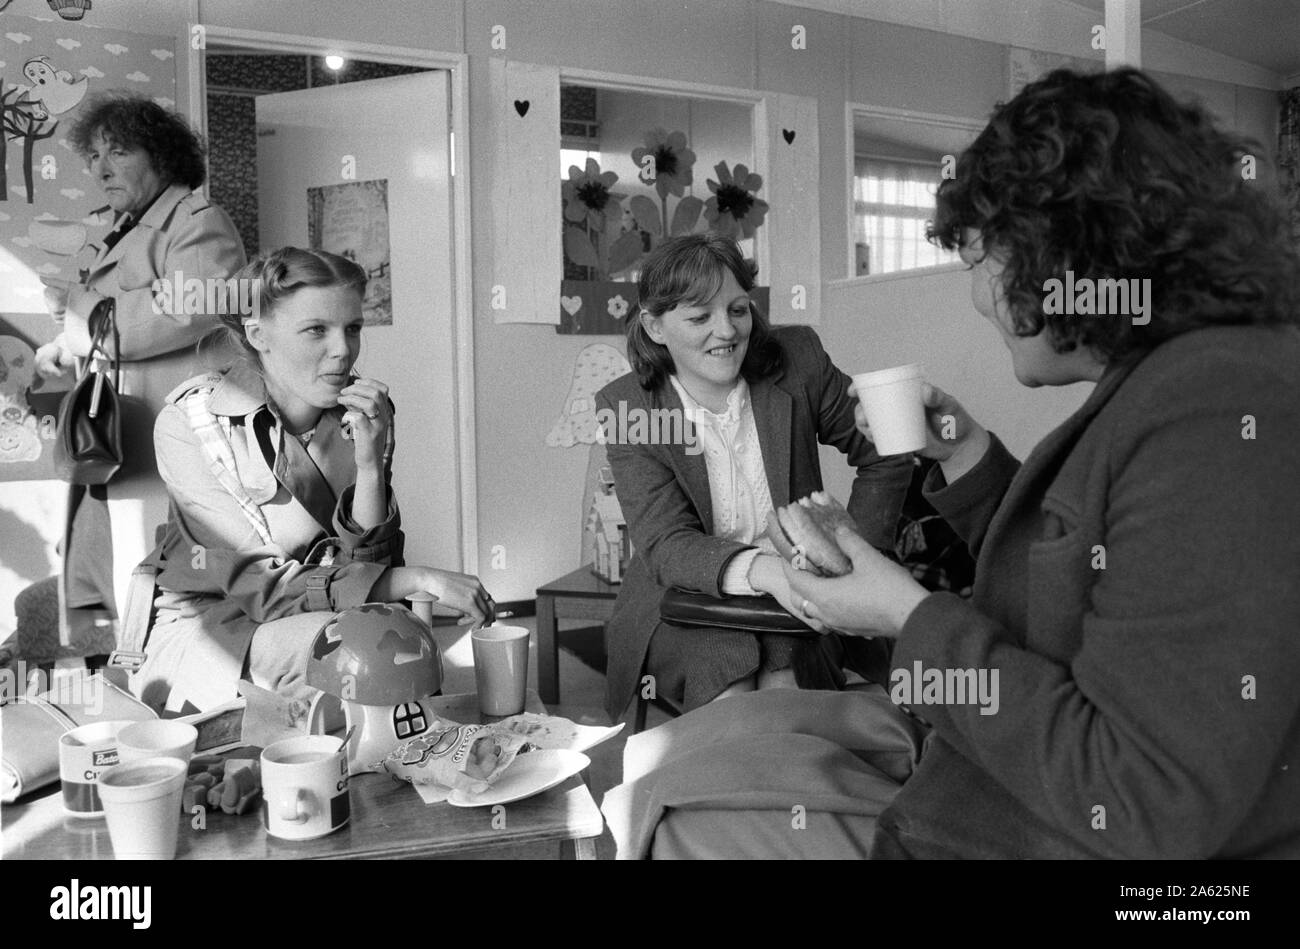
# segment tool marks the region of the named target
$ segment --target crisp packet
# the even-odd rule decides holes
[[[507,730],[490,725],[467,725],[438,719],[424,734],[403,743],[387,755],[383,762],[384,769],[399,779],[420,785],[434,785],[476,793],[486,790],[505,770],[518,754],[533,747],[526,739]]]

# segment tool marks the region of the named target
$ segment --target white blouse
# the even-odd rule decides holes
[[[773,506],[747,383],[742,377],[728,395],[726,412],[720,414],[712,412],[694,399],[673,374],[670,379],[684,406],[686,418],[693,422],[706,461],[713,509],[713,535],[741,543],[755,545],[755,549],[743,551],[727,563],[721,584],[723,592],[732,595],[758,595],[748,582],[748,574],[753,561],[761,552],[776,552],[766,534],[766,519]]]

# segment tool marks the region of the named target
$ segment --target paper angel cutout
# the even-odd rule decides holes
[[[571,447],[577,444],[596,445],[599,428],[596,413],[596,393],[608,383],[632,370],[630,364],[619,350],[607,343],[594,343],[583,348],[577,358],[563,413],[554,425],[546,440],[549,447]]]

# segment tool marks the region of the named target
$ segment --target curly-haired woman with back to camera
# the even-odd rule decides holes
[[[238,276],[257,289],[255,314],[221,317],[237,355],[227,369],[192,379],[175,388],[158,420],[153,441],[172,502],[165,538],[150,559],[160,567],[156,616],[146,644],[144,665],[131,678],[132,689],[154,708],[204,710],[234,697],[240,678],[293,699],[309,699],[305,673],[311,639],[335,613],[369,602],[397,602],[427,592],[470,622],[491,623],[495,605],[476,577],[430,567],[403,565],[399,509],[390,482],[394,447],[393,408],[384,382],[351,374],[361,349],[366,274],[357,264],[336,254],[284,247],[249,264]]]
[[[848,531],[837,536],[854,569],[836,580],[788,572],[791,588],[829,628],[895,639],[890,698],[927,722],[929,734],[875,728],[882,696],[743,696],[671,723],[642,750],[629,743],[627,781],[604,805],[626,855],[870,855],[875,857],[1134,858],[1300,857],[1300,645],[1300,438],[1300,260],[1274,198],[1240,172],[1248,143],[1217,128],[1202,107],[1179,103],[1146,74],[1125,69],[1094,75],[1054,71],[999,108],[940,189],[933,237],[970,264],[973,304],[1009,349],[1014,376],[1025,387],[1096,382],[1085,403],[1020,463],[950,396],[931,387],[926,397],[932,436],[923,454],[938,461],[924,493],[979,557],[972,600],[929,592]],[[986,703],[952,686],[967,675],[993,685]],[[789,833],[790,803],[813,800],[803,832]],[[727,788],[762,788],[739,806]],[[945,417],[958,422],[957,438],[942,438]]]

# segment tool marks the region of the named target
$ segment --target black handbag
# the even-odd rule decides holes
[[[114,300],[110,298],[98,304],[91,318],[91,325],[97,324],[89,353],[75,384],[60,402],[53,448],[53,463],[58,477],[73,484],[84,485],[103,485],[111,481],[121,468],[125,459],[122,435],[125,400],[119,395],[120,381],[119,337],[116,324]],[[105,371],[93,369],[96,352],[108,357],[102,347],[109,332],[113,335],[114,346],[109,368]]]

